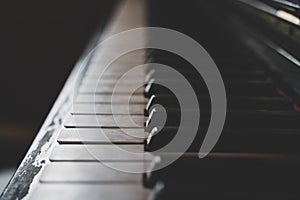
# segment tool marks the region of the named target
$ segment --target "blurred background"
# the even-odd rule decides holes
[[[9,1],[1,1],[0,10],[0,59],[1,70],[0,77],[0,89],[1,93],[0,102],[0,154],[1,158],[0,165],[0,194],[24,156],[57,97],[65,81],[88,41],[97,26],[103,26],[106,18],[114,3],[109,0],[54,0],[50,1],[38,0],[11,0]]]

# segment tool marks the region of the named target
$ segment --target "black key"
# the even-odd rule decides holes
[[[283,191],[254,191],[256,190],[245,192],[239,190],[219,191],[204,190],[200,188],[198,189],[183,186],[175,189],[171,187],[164,187],[164,184],[162,182],[158,182],[155,186],[157,192],[155,196],[155,200],[165,200],[184,199],[188,197],[191,199],[199,199],[200,196],[202,200],[203,199],[218,200],[222,199],[239,200],[244,199],[242,200],[265,199],[280,200],[285,199],[294,200],[298,200],[300,196],[299,192]]]
[[[228,96],[266,96],[270,97],[279,96],[277,92],[273,83],[268,81],[251,81],[247,82],[240,81],[236,82],[225,82],[225,89]],[[172,94],[170,90],[162,85],[160,85],[151,82],[146,86],[145,91],[145,96],[147,97],[151,97],[151,95],[162,94]],[[199,85],[192,84],[193,89],[194,89],[196,94],[199,95],[208,95],[207,93],[207,89],[205,84],[197,84]],[[181,83],[179,82],[174,82],[173,87],[181,88]],[[185,91],[183,89],[182,94],[188,95],[190,94]]]
[[[279,97],[256,97],[236,96],[227,96],[227,109],[230,110],[236,109],[243,110],[293,110],[293,103],[291,99]],[[145,113],[149,115],[150,108],[156,104],[162,105],[164,107],[175,108],[179,108],[179,103],[174,95],[162,94],[152,95],[149,100],[146,107]],[[210,108],[210,100],[208,96],[198,96],[197,98],[200,108]],[[186,108],[192,109],[192,104],[191,106]]]
[[[220,66],[217,66],[221,74],[226,73],[252,73],[254,72],[263,73],[262,70],[259,69],[255,67],[242,67],[246,64],[244,63],[245,64],[241,64],[237,67],[230,67],[234,65],[224,67]],[[187,64],[180,62],[182,61],[171,60],[170,61],[162,62],[164,64],[175,69],[176,71],[187,73],[185,72],[191,73],[196,72],[194,67],[188,66],[187,65]],[[144,70],[148,73],[154,70],[157,72],[163,72],[167,69],[161,67],[160,65],[147,65],[146,69]]]
[[[225,73],[221,73],[223,80],[236,80],[257,81],[261,81],[266,80],[265,75],[263,72],[259,71],[252,71],[248,72],[235,72]],[[150,80],[150,79],[163,80],[174,80],[169,74],[171,73],[167,72],[169,73],[165,73],[160,71],[151,71],[147,74],[146,78],[146,82]],[[201,79],[201,75],[199,73],[191,72],[186,72],[186,70],[183,70],[185,71],[180,73],[187,79],[188,81],[197,80]]]
[[[177,154],[166,154],[160,155],[160,159],[157,159],[153,169],[159,169],[150,173],[145,174],[144,179],[144,186],[152,188],[157,182],[161,182],[165,185],[165,190],[169,191],[173,190],[178,191],[184,186],[188,191],[216,192],[247,192],[252,193],[253,191],[260,192],[272,192],[276,191],[285,192],[290,192],[299,195],[299,189],[297,183],[300,177],[300,157],[296,154],[261,154],[227,153],[211,153],[203,159],[199,159],[197,153],[189,153],[182,156],[170,165],[161,168]]]
[[[226,118],[224,127],[232,129],[233,128],[271,128],[289,128],[293,129],[296,128],[300,128],[300,113],[293,111],[266,111],[262,110],[256,111],[232,111],[228,110],[226,114]],[[155,126],[160,126],[161,120],[165,116],[161,116],[165,113],[158,108],[156,106],[151,112],[147,120],[146,125],[146,130],[148,131],[152,130]],[[167,114],[165,126],[174,126],[176,127],[180,125],[181,115],[180,110],[176,109],[170,109],[166,109]],[[200,128],[206,128],[210,120],[210,111],[201,110]],[[183,112],[195,112],[195,110],[183,110]]]
[[[299,129],[273,129],[239,129],[223,130],[221,135],[217,143],[212,151],[215,152],[225,152],[264,153],[300,153],[300,147],[299,143],[300,139],[300,134]],[[165,127],[160,132],[158,128],[154,128],[151,132],[145,144],[145,151],[155,151],[163,147],[173,140],[178,130],[176,127]],[[204,136],[206,135],[206,130],[201,129],[197,131],[197,135],[194,140],[190,147],[188,148],[187,152],[198,152],[202,144]],[[186,132],[187,137],[190,135],[188,128]],[[177,152],[174,148],[173,152]]]
[[[222,58],[220,57],[225,55],[223,51],[222,54],[219,55],[217,60],[215,60],[218,67],[220,71],[240,71],[253,70],[257,68],[259,61],[251,59],[249,59],[249,55],[245,56],[239,55],[240,59],[241,60],[237,60],[236,57],[230,57],[230,55],[226,55],[226,57]],[[169,52],[165,52],[157,50],[148,50],[147,53],[146,57],[146,61],[149,63],[161,63],[172,67],[176,69],[180,69],[189,70],[193,68],[192,65],[185,60],[179,56],[176,55]]]

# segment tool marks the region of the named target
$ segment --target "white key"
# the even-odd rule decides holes
[[[139,104],[124,105],[120,104],[73,104],[71,114],[115,114],[120,115],[118,114],[140,115],[144,115],[145,105]]]
[[[39,183],[37,187],[29,197],[28,199],[35,200],[56,200],[63,199],[81,200],[86,199],[93,200],[97,200],[101,199],[106,200],[146,200],[150,194],[150,190],[146,189],[141,185],[127,185],[115,184],[111,185],[105,184],[65,184],[59,183],[55,184],[51,184]]]
[[[148,133],[144,132],[144,130],[142,129],[63,129],[60,133],[58,138],[58,142],[61,143],[66,143],[70,144],[74,143],[76,144],[80,143],[89,144],[112,144],[110,143],[119,144],[143,144],[145,139],[147,138]]]
[[[111,116],[107,115],[70,115],[67,119],[64,125],[65,127],[72,128],[76,127],[93,128],[116,128],[120,127],[125,128],[142,128],[144,127],[145,117],[141,115],[115,115]]]
[[[55,146],[50,156],[50,161],[91,161],[98,162],[96,161],[107,162],[149,162],[153,160],[153,156],[149,153],[144,151],[144,144],[136,145],[96,145],[82,144],[84,145],[76,144],[68,144],[66,145],[59,145]]]
[[[54,162],[46,165],[42,173],[40,178],[40,182],[45,183],[56,183],[60,182],[65,183],[86,183],[117,184],[142,184],[143,174],[138,172],[149,169],[149,164],[129,162],[125,163],[107,163],[93,162],[92,163],[86,162]],[[135,173],[127,173],[129,172],[137,172]]]

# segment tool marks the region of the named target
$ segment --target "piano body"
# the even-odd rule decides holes
[[[104,30],[98,31],[72,72],[52,109],[20,166],[2,194],[1,199],[129,199],[222,199],[299,199],[300,161],[300,39],[299,2],[283,0],[254,0],[194,1],[122,0],[117,3],[111,17]],[[195,70],[187,58],[183,58],[165,49],[146,48],[147,35],[140,31],[133,37],[122,37],[122,33],[127,33],[142,27],[161,27],[182,33],[197,41],[209,54],[218,68],[225,85],[227,104],[226,115],[223,130],[211,152],[200,152],[207,156],[199,158],[199,149],[204,142],[213,111],[207,82]],[[198,110],[201,116],[195,137],[185,152],[159,150],[172,141],[180,127],[181,115],[197,113]],[[155,82],[170,83],[176,86],[184,84],[160,68],[144,63],[160,63],[171,67],[181,74],[190,83],[199,104],[199,110],[193,106],[182,109],[176,95],[168,88]],[[184,127],[186,137],[190,137],[189,127]],[[160,120],[160,115],[167,114],[163,124]],[[189,93],[182,92],[181,97],[189,98]],[[191,117],[189,121],[196,122]]]

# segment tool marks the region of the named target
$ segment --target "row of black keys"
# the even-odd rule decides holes
[[[297,142],[300,137],[298,133],[300,129],[300,113],[295,111],[295,105],[291,99],[280,95],[276,85],[272,80],[268,79],[268,75],[263,71],[254,67],[252,63],[246,64],[240,65],[223,65],[219,68],[223,77],[224,82],[227,95],[227,114],[223,133],[218,144],[215,149],[216,151],[237,152],[276,152],[280,153],[289,152],[300,152]],[[188,72],[193,70],[189,64],[179,59],[166,59],[170,57],[161,58],[160,53],[159,56],[152,56],[150,61],[163,63],[173,67],[181,73],[185,74],[187,79],[192,86],[196,94],[200,110],[196,110],[192,105],[181,109],[176,97],[170,90],[162,85],[155,84],[155,80],[160,79],[160,83],[170,83],[179,87],[182,83],[164,75],[165,71],[158,69],[148,69],[148,85],[146,86],[145,95],[150,99],[144,113],[149,116],[146,126],[146,130],[150,132],[155,128],[160,129],[159,133],[155,133],[151,138],[146,145],[146,150],[153,151],[168,144],[174,137],[180,124],[181,116],[182,112],[200,112],[201,119],[199,125],[197,137],[188,151],[194,152],[199,150],[204,136],[210,120],[211,112],[210,113],[211,105],[210,98],[205,85],[199,74],[192,72]],[[164,111],[156,105],[161,105],[167,112],[167,117],[164,125],[160,124],[161,115]],[[190,95],[183,91],[181,95],[188,99]],[[257,80],[249,75],[257,74],[260,80]],[[247,80],[237,80],[242,74]],[[154,58],[158,57],[157,62]]]
[[[284,198],[295,199],[300,195],[295,181],[300,180],[300,173],[298,169],[300,164],[300,158],[298,154],[300,150],[298,143],[300,139],[300,113],[295,111],[294,104],[292,100],[279,94],[277,87],[264,71],[255,67],[253,63],[238,65],[222,65],[219,69],[223,77],[227,95],[227,115],[224,128],[218,142],[211,153],[203,159],[198,159],[198,152],[205,136],[210,119],[210,110],[211,102],[204,83],[190,66],[185,61],[167,58],[158,54],[158,56],[152,56],[149,61],[163,63],[173,67],[185,76],[192,86],[197,95],[201,118],[196,136],[192,144],[178,160],[166,167],[145,175],[143,184],[147,187],[159,189],[163,184],[163,188],[158,194],[157,199],[173,199],[199,197],[214,199],[221,198],[242,199],[280,199]],[[153,152],[165,146],[175,138],[180,122],[181,112],[196,112],[192,106],[180,111],[180,105],[172,91],[161,85],[155,84],[156,79],[161,83],[182,84],[165,75],[163,70],[157,69],[146,69],[150,74],[147,78],[148,84],[144,95],[150,99],[145,111],[149,117],[146,123],[146,131],[150,132],[151,136],[145,143],[145,150]],[[179,152],[175,151],[159,153],[160,158],[156,163],[155,167],[159,168]],[[167,112],[167,118],[164,126],[159,123],[163,111],[157,104],[162,105]],[[189,134],[189,128],[185,126],[186,134]],[[179,95],[190,95],[184,92]]]

